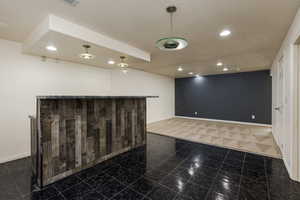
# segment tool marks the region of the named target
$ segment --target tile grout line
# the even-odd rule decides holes
[[[122,182],[115,177],[111,176],[112,175],[106,174],[111,177],[117,181],[121,184],[125,186],[125,188],[119,191],[119,192],[115,194],[110,198],[107,199],[110,200],[112,199],[119,194],[128,189],[130,189],[139,194],[143,196],[142,200],[143,199],[146,197],[145,195],[138,192],[132,188],[129,186],[131,186],[137,182],[137,181],[141,179],[143,175],[141,175],[141,177],[129,184],[127,186]],[[121,164],[120,166],[122,167]],[[130,173],[132,173],[131,171]]]
[[[145,195],[138,192],[132,188],[130,187],[134,184],[141,179],[143,175],[136,180],[131,183],[127,185],[126,185],[121,181],[117,179],[117,177],[112,176],[106,173],[108,176],[114,179],[119,183],[124,186],[126,187],[120,191],[112,196],[113,197],[108,198],[108,200],[112,199],[119,194],[124,191],[128,189],[132,190],[137,193],[141,195],[144,198],[142,198],[143,200],[146,196]],[[122,168],[124,168],[121,164],[115,163],[118,165]],[[128,171],[126,172],[133,173],[135,172]],[[142,164],[144,164],[138,161],[136,162]],[[84,182],[89,185],[89,184],[84,181],[82,182]],[[104,196],[103,194],[100,195]],[[107,169],[106,171],[108,171]],[[95,188],[94,190],[96,190]]]
[[[239,189],[237,197],[239,198],[240,197],[241,187],[242,180],[243,176],[243,173],[245,165],[245,161],[247,154],[248,153],[245,153],[242,164],[242,166],[240,178],[239,185]]]
[[[209,194],[211,191],[213,186],[216,179],[219,174],[219,172],[220,172],[223,165],[225,161],[228,156],[228,155],[231,150],[227,150],[227,152],[222,162],[222,163],[219,168],[217,173],[210,186],[205,197],[205,200],[207,199]]]
[[[267,186],[267,191],[268,199],[270,200],[271,199],[270,190],[269,180],[267,172],[267,161],[265,157],[264,160],[264,164],[265,174]]]
[[[139,192],[130,187],[131,186],[139,180],[143,178],[148,178],[141,175],[144,177],[141,177],[132,183],[128,185],[125,189],[121,190],[120,192],[116,194],[108,200],[110,200],[111,199],[126,189],[130,189],[139,194],[143,196],[142,200],[143,199],[147,198],[147,195],[142,194]],[[180,162],[177,166],[168,173],[166,173],[165,177],[166,177],[172,173],[181,163],[188,159],[187,157],[186,159],[185,159],[181,161]],[[176,192],[170,188],[165,186],[165,185],[160,184],[160,183],[155,181],[150,178],[151,180],[152,181],[156,183],[157,185],[165,187],[169,189],[177,194],[177,192]],[[163,165],[162,164],[167,162],[167,160],[166,161],[162,161],[159,165]],[[170,158],[175,155],[177,154],[175,153],[173,154],[169,157],[167,158]],[[149,194],[156,188],[154,188],[149,192],[147,193]],[[155,170],[157,169],[153,169],[149,171]],[[119,180],[116,181],[120,182]],[[159,171],[161,170],[156,170]],[[175,197],[177,196],[176,194]]]
[[[177,192],[170,188],[160,183],[160,182],[166,178],[168,176],[172,174],[172,172],[176,172],[174,171],[179,168],[179,167],[184,161],[188,160],[189,156],[188,157],[184,159],[181,161],[180,162],[175,168],[168,173],[166,175],[161,181],[157,182],[158,185],[165,187],[169,189],[174,192],[176,193],[174,194],[176,194],[172,200],[175,200],[179,194],[179,192]],[[173,154],[176,155],[176,154],[177,153]],[[188,181],[187,182],[188,184]]]
[[[107,175],[114,179],[115,180],[122,185],[126,187],[125,188],[114,194],[112,197],[106,199],[109,199],[108,200],[112,199],[120,193],[122,192],[130,186],[127,186],[119,180],[116,178],[108,174],[105,175]],[[96,189],[98,188],[92,189],[97,192]],[[100,195],[105,196],[105,198],[107,197],[106,196],[102,194]],[[108,184],[109,183],[102,185],[104,186]],[[90,185],[87,183],[86,183],[86,184]]]
[[[167,172],[165,176],[162,180],[158,181],[157,182],[158,185],[161,186],[165,187],[176,193],[175,197],[171,200],[173,200],[178,196],[178,192],[177,192],[170,188],[160,183],[163,180],[178,168],[179,168],[179,167],[183,162],[187,160],[189,156],[188,157],[179,162],[179,164],[177,164],[177,166],[169,172],[168,173]],[[154,188],[148,193],[149,195],[154,189]],[[177,154],[175,153],[170,157],[168,158],[170,158],[175,155]],[[168,161],[166,159],[166,161],[161,163],[160,165]],[[185,148],[183,147],[181,148],[179,149],[181,149]],[[154,168],[153,170],[155,170]],[[160,171],[159,169],[158,171]],[[154,182],[156,182],[155,180]],[[147,199],[147,196],[146,197]]]

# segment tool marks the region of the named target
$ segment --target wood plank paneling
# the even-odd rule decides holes
[[[145,144],[146,134],[146,98],[105,99],[82,99],[38,99],[38,108],[37,119],[40,125],[37,129],[42,138],[41,143],[43,153],[41,157],[42,171],[42,181],[41,185],[46,185],[60,179],[79,171],[118,154],[136,147]]]

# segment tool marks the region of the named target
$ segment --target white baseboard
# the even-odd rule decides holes
[[[9,162],[10,161],[17,160],[22,158],[29,157],[30,155],[30,153],[29,152],[25,152],[25,153],[14,155],[0,158],[0,164],[3,163]]]
[[[197,120],[212,121],[218,122],[229,123],[237,124],[248,125],[262,126],[265,127],[272,127],[272,125],[266,124],[255,123],[247,122],[234,121],[226,120],[211,119],[205,118],[188,117],[183,116],[176,116],[174,117],[180,118],[193,119]]]
[[[165,117],[166,118],[157,119],[147,122],[147,125],[152,123],[164,120],[167,120],[175,117],[174,114],[173,116]]]
[[[292,180],[296,181],[300,181],[296,179],[298,178],[293,176],[292,177],[291,169],[286,160],[284,156],[283,157],[282,159],[287,170],[289,176]]]

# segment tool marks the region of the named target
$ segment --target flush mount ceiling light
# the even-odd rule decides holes
[[[120,66],[118,67],[125,68],[129,66],[127,63],[126,64],[124,60],[127,58],[124,56],[120,56],[120,57],[121,62],[117,65]]]
[[[86,52],[79,55],[80,58],[88,60],[93,59],[96,57],[94,55],[89,53],[89,49],[92,47],[89,45],[83,45],[83,49],[84,47]]]
[[[223,63],[222,62],[218,62],[217,65],[218,66],[223,66]]]
[[[187,73],[190,75],[191,75],[195,74],[192,72]]]
[[[115,61],[113,60],[109,60],[107,63],[111,65],[115,64]]]
[[[227,67],[224,67],[223,70],[225,72],[229,70]]]
[[[178,71],[183,71],[183,69],[180,65],[177,70]]]
[[[57,49],[56,47],[52,45],[48,45],[47,47],[46,45],[46,49],[49,51],[50,51],[54,52],[58,50]]]
[[[166,51],[173,51],[180,50],[187,47],[188,43],[186,39],[185,38],[177,37],[167,37],[165,38],[160,39],[156,42],[156,46],[160,49]],[[178,9],[174,6],[170,6],[166,8],[166,10],[170,15],[170,31],[173,36],[173,15],[176,11]]]
[[[229,29],[226,29],[222,30],[219,34],[220,37],[227,37],[231,35],[231,31]]]

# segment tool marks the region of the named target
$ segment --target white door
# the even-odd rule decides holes
[[[283,60],[283,56],[279,61],[277,66],[276,81],[276,95],[275,112],[275,129],[277,140],[282,151],[282,153],[284,153],[284,149],[283,149],[285,141],[284,132],[284,95],[285,97],[284,90],[284,73]]]

